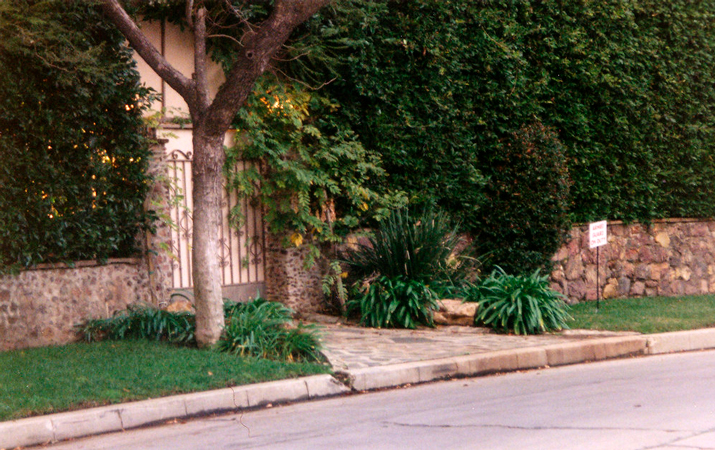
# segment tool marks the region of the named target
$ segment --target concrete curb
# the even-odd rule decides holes
[[[174,396],[95,408],[4,422],[0,422],[0,449],[8,449],[48,443],[134,428],[173,419],[256,407],[293,401],[312,399],[343,394],[350,390],[330,375],[317,375],[308,377],[270,382]]]
[[[505,372],[571,364],[637,355],[647,354],[647,339],[643,336],[624,336],[580,341],[541,347],[534,347],[499,351],[434,360],[358,369],[349,372],[351,387],[356,390],[362,391],[420,383],[459,376],[465,377],[485,375],[500,372]]]
[[[654,355],[658,354],[709,349],[715,348],[715,328],[655,334],[646,336],[648,348],[648,354]]]
[[[352,390],[363,391],[414,384],[455,377],[470,377],[496,373],[564,365],[642,355],[654,355],[676,352],[715,349],[715,329],[698,330],[647,335],[638,335],[591,339],[540,347],[531,347],[440,359],[352,370],[347,372],[350,388],[328,375],[322,375],[264,383],[175,396],[5,422],[0,422],[0,450],[41,444],[123,430],[180,418],[238,410],[288,402],[340,395]]]

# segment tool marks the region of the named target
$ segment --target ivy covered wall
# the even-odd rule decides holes
[[[534,236],[511,234],[510,225],[524,219],[534,201],[552,201],[554,194],[548,183],[517,194],[498,227],[493,229],[490,189],[495,182],[504,182],[498,162],[516,132],[535,123],[551,131],[562,147],[570,186],[565,207],[572,223],[604,219],[646,222],[665,217],[711,217],[715,215],[715,137],[714,131],[715,83],[715,3],[711,0],[694,2],[686,0],[526,1],[373,1],[352,0],[325,11],[306,28],[322,49],[293,71],[317,81],[335,79],[324,88],[343,106],[336,114],[349,123],[367,149],[380,153],[389,176],[382,186],[406,190],[413,203],[432,204],[451,212],[476,239],[492,262],[519,270],[534,268],[510,264],[515,252]],[[551,239],[540,244],[544,264],[557,248]],[[543,167],[520,173],[518,177],[537,179]],[[568,231],[567,223],[553,219],[550,223]]]

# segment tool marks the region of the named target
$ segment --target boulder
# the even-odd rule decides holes
[[[174,301],[168,305],[165,309],[168,312],[193,312],[193,305],[190,301],[183,299]]]
[[[460,300],[445,299],[437,301],[439,309],[433,313],[434,323],[441,325],[450,325],[473,326],[478,304],[473,302],[467,302],[465,303]]]

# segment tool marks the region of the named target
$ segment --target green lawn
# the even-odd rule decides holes
[[[596,302],[581,303],[572,306],[570,312],[575,320],[569,323],[571,329],[592,329],[616,331],[637,331],[643,333],[653,333],[715,327],[715,296],[710,295],[705,296],[667,297],[652,297],[610,300],[601,302],[600,310],[596,313]]]
[[[80,343],[65,346],[30,349],[0,353],[0,421],[87,407],[246,384],[330,372],[329,366],[306,363],[284,363],[260,359],[247,359],[220,352],[178,347],[162,343],[142,341],[106,341],[92,344]]]

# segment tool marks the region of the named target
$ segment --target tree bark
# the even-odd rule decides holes
[[[193,244],[192,255],[194,290],[196,317],[196,339],[199,346],[210,346],[217,342],[221,335],[224,323],[221,267],[219,263],[219,232],[221,224],[221,202],[223,187],[223,178],[222,169],[225,162],[225,153],[223,149],[223,134],[216,136],[207,136],[200,121],[193,128],[193,139],[194,159],[192,165],[193,195],[194,204],[193,211]]]
[[[272,58],[289,37],[293,30],[331,0],[275,0],[272,12],[266,20],[247,29],[242,47],[237,50],[237,61],[229,72],[215,99],[210,102],[206,78],[206,9],[200,8],[195,13],[189,3],[186,9],[187,19],[195,39],[195,76],[190,79],[171,66],[140,30],[117,0],[100,0],[105,16],[124,34],[132,47],[162,79],[181,95],[188,105],[193,125],[193,141],[194,159],[192,167],[194,208],[193,215],[193,273],[196,315],[196,340],[200,347],[212,346],[220,337],[224,326],[221,270],[218,259],[223,177],[222,171],[225,160],[223,145],[224,136],[238,111],[252,91],[255,81],[268,67]]]

